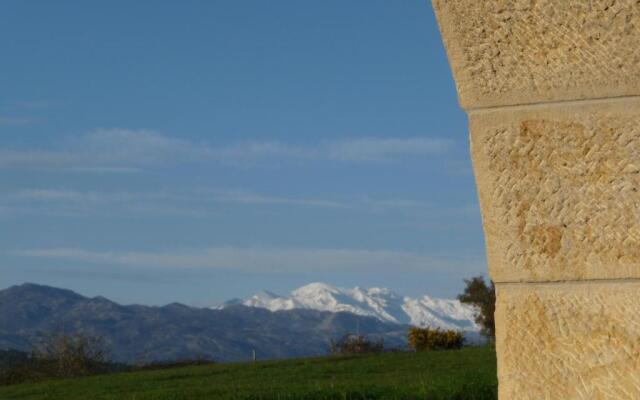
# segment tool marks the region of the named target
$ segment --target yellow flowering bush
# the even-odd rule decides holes
[[[409,330],[408,335],[408,341],[410,348],[416,351],[435,350],[460,349],[463,345],[464,341],[464,337],[461,332],[453,330],[442,330],[438,328],[418,328],[414,327]]]

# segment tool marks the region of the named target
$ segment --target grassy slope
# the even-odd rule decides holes
[[[107,375],[78,379],[0,387],[0,399],[56,399],[73,400],[102,399],[127,400],[236,399],[443,399],[475,400],[495,399],[497,387],[495,353],[489,346],[455,351],[386,354],[377,356],[346,358],[321,358],[263,362],[252,364],[226,364]]]

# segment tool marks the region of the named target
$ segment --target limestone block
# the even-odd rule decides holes
[[[491,277],[497,282],[632,278],[640,278],[640,98],[622,99],[482,110],[470,113],[471,149],[483,219]]]
[[[498,284],[496,312],[499,389],[501,399],[537,400],[544,399],[564,400],[581,399],[589,400],[600,399],[633,400],[640,399],[640,303],[640,283],[585,282],[570,284]]]
[[[640,95],[640,2],[636,0],[432,0],[457,84],[461,105],[467,109],[500,105],[527,104],[540,102],[635,95]]]

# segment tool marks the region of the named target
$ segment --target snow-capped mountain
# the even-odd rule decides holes
[[[382,321],[400,324],[407,324],[415,326],[459,330],[469,332],[477,332],[481,329],[474,321],[476,310],[471,306],[461,303],[457,300],[439,299],[425,296],[418,298],[413,298],[402,296],[388,289],[375,287],[367,289],[357,287],[350,289],[336,287],[322,283],[312,283],[295,290],[288,296],[282,296],[266,291],[261,292],[243,301],[233,300],[234,305],[240,303],[248,306],[268,309],[272,311],[298,309],[310,309],[333,312],[347,312],[359,315],[375,317]],[[225,308],[226,304],[215,308]]]

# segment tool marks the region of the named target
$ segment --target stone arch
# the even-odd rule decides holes
[[[500,399],[640,399],[640,0],[432,0],[456,82],[460,104],[468,113],[473,164],[480,200],[490,273],[497,286],[496,314],[499,391]]]

